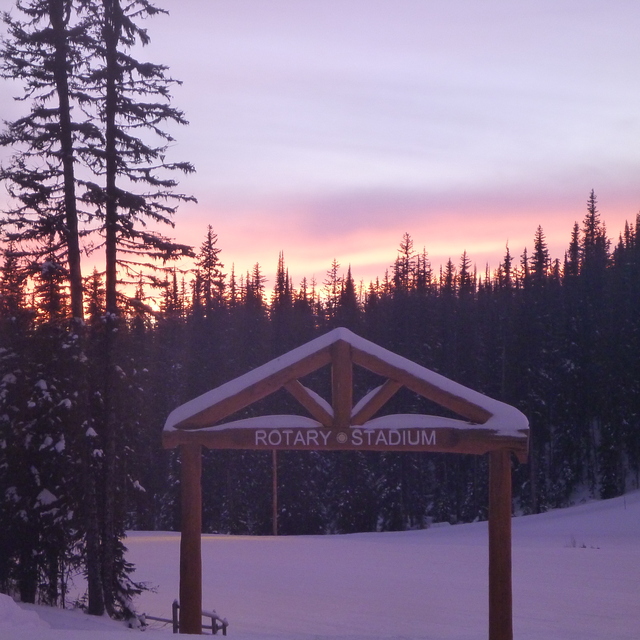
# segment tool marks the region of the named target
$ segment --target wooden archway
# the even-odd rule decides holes
[[[512,640],[511,537],[511,454],[525,462],[527,455],[529,426],[526,417],[515,408],[476,392],[368,341],[343,328],[338,328],[176,408],[168,417],[163,432],[163,447],[180,449],[181,469],[182,528],[180,554],[180,628],[183,633],[201,634],[202,583],[201,578],[201,448],[271,450],[334,450],[417,451],[488,454],[490,459],[489,503],[489,640]],[[461,419],[419,414],[375,415],[402,386],[458,415]],[[235,413],[284,387],[310,415],[271,415],[225,422]],[[383,377],[386,381],[353,404],[353,366],[361,367]],[[301,378],[327,365],[331,366],[331,404],[301,383]]]

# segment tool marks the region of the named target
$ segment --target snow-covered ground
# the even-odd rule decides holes
[[[462,640],[487,638],[487,523],[434,527],[424,531],[336,536],[288,537],[259,537],[203,536],[204,607],[215,609],[230,622],[228,636],[237,640],[407,638]],[[514,637],[519,640],[634,640],[640,637],[640,491],[623,497],[513,520]],[[0,635],[1,639],[76,640],[122,640],[136,633],[108,620],[13,603],[6,596],[0,596]],[[137,565],[137,579],[149,582],[156,589],[139,597],[138,610],[167,618],[178,591],[179,534],[137,532],[128,536],[129,558]],[[145,631],[146,637],[167,638],[171,630],[158,625]]]

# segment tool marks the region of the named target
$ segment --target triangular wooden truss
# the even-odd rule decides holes
[[[467,388],[358,336],[344,328],[338,328],[179,407],[168,417],[163,435],[164,446],[168,448],[191,443],[213,448],[272,449],[349,449],[387,450],[391,439],[382,434],[373,438],[369,431],[385,429],[394,431],[393,450],[425,450],[480,454],[497,449],[508,449],[523,460],[527,455],[528,420],[516,409]],[[405,414],[373,418],[402,386],[460,416],[459,420],[434,416]],[[280,390],[285,388],[311,416],[264,416],[231,422],[223,422],[242,409]],[[359,366],[382,377],[386,381],[353,405],[353,366]],[[331,366],[331,404],[301,383],[300,379],[327,365]],[[264,437],[263,432],[285,427],[300,430],[321,429],[323,438],[296,437]],[[421,439],[415,435],[415,429],[428,429],[434,432],[433,437]],[[368,438],[361,437],[364,429]]]

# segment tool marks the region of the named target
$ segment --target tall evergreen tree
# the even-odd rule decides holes
[[[8,14],[3,15],[9,34],[2,47],[2,73],[21,80],[25,89],[25,99],[31,102],[30,114],[9,124],[0,141],[17,149],[9,165],[0,172],[16,205],[4,219],[5,229],[9,236],[43,248],[33,254],[36,264],[45,256],[50,285],[61,275],[60,265],[64,265],[69,284],[72,316],[76,319],[69,336],[78,336],[76,356],[76,399],[68,422],[72,430],[87,422],[86,361],[83,336],[83,288],[80,258],[80,210],[77,203],[77,163],[87,163],[87,148],[101,139],[99,129],[89,116],[85,117],[86,88],[78,78],[86,77],[91,56],[89,32],[90,20],[84,4],[66,0],[29,0],[15,4],[25,20],[14,19]],[[87,534],[85,548],[91,608],[96,613],[102,613],[101,587],[97,567],[98,548],[95,509],[87,509],[89,519],[81,529]],[[89,452],[77,452],[85,461],[83,476],[87,504],[94,504]],[[75,112],[82,120],[74,120],[71,114]]]
[[[468,256],[466,251],[464,251],[460,260],[460,266],[458,272],[458,293],[462,298],[474,294],[476,283],[475,275],[471,272],[471,261]]]
[[[415,273],[416,256],[413,247],[413,240],[409,233],[405,233],[401,241],[396,260],[393,267],[393,272],[394,292],[398,295],[407,294],[412,286]]]
[[[326,277],[323,283],[324,303],[325,320],[332,329],[335,325],[335,317],[339,303],[342,281],[339,271],[340,265],[334,257],[330,268],[327,272]]]
[[[577,221],[572,228],[571,239],[568,251],[565,255],[565,263],[563,271],[564,278],[574,278],[578,276],[580,270],[581,258],[580,230]]]
[[[20,20],[5,12],[3,18],[8,30],[8,37],[3,41],[0,53],[2,77],[20,80],[25,90],[22,100],[30,100],[30,109],[27,115],[10,123],[0,137],[0,145],[9,146],[16,150],[9,163],[0,170],[0,180],[4,181],[16,206],[5,215],[3,224],[10,237],[23,242],[37,241],[44,247],[43,239],[49,242],[45,251],[54,254],[56,260],[67,265],[73,317],[83,319],[83,293],[80,251],[80,212],[78,208],[76,166],[84,148],[101,136],[91,120],[74,121],[72,117],[73,104],[84,105],[86,88],[77,79],[86,72],[88,48],[88,18],[73,0],[25,0],[15,3],[24,18]]]
[[[534,252],[531,260],[532,280],[534,285],[541,286],[545,284],[550,265],[549,252],[547,246],[546,239],[542,227],[538,225],[534,239]]]
[[[90,0],[92,45],[96,62],[90,76],[91,85],[89,94],[99,118],[101,137],[99,144],[93,146],[92,170],[102,178],[102,184],[94,182],[87,184],[84,200],[96,208],[101,220],[105,251],[106,277],[105,283],[107,313],[118,313],[118,269],[137,275],[141,268],[149,267],[148,258],[166,260],[182,255],[191,255],[190,247],[176,243],[159,232],[147,228],[145,222],[172,226],[177,203],[194,199],[176,191],[177,181],[171,176],[173,172],[191,173],[194,169],[189,162],[167,162],[166,157],[167,147],[174,139],[162,128],[170,123],[187,124],[182,112],[171,105],[170,86],[176,82],[167,76],[165,66],[136,60],[132,55],[132,49],[150,42],[147,30],[138,25],[138,21],[164,12],[146,0],[123,3],[119,0]]]
[[[101,402],[94,420],[103,455],[99,465],[86,450],[84,471],[89,517],[86,546],[90,612],[101,614],[105,605],[112,616],[127,611],[126,567],[120,542],[125,521],[119,515],[116,494],[126,480],[123,420],[117,415],[120,364],[117,360],[118,277],[133,275],[136,281],[153,260],[191,254],[189,247],[174,242],[145,224],[171,224],[176,203],[192,199],[177,192],[172,172],[192,172],[190,163],[166,161],[165,154],[172,137],[164,130],[165,125],[186,122],[182,113],[171,105],[169,88],[172,83],[163,66],[136,60],[131,54],[134,47],[148,43],[148,34],[137,22],[162,12],[147,0],[123,3],[119,0],[18,0],[17,7],[27,19],[20,21],[4,15],[10,33],[2,48],[2,74],[21,79],[32,106],[29,115],[9,124],[0,141],[19,149],[0,176],[8,184],[16,205],[5,220],[5,229],[18,240],[45,242],[50,293],[63,263],[70,283],[72,316],[78,319],[76,331],[82,334],[83,296],[80,262],[80,210],[76,201],[79,188],[87,215],[101,229],[105,251],[105,330],[91,335],[103,348],[91,351],[101,364],[101,375],[93,378]],[[81,373],[78,378],[80,400],[74,408],[74,417],[80,424],[91,425],[88,415],[86,376]],[[100,495],[95,494],[94,472],[102,474]],[[54,312],[54,298],[49,294],[49,320]],[[77,166],[82,165],[83,181],[77,181]],[[87,360],[81,353],[78,362],[80,370]]]
[[[360,305],[356,293],[355,286],[351,272],[351,267],[349,264],[346,276],[342,281],[342,286],[336,311],[335,321],[336,325],[346,327],[357,333],[360,333],[361,320],[360,315]]]
[[[198,290],[202,300],[202,304],[206,315],[210,315],[214,307],[222,304],[224,297],[226,275],[221,271],[224,267],[219,258],[221,250],[217,245],[217,235],[213,231],[212,225],[208,225],[205,238],[195,259],[195,263],[198,269]]]
[[[105,605],[112,616],[126,610],[128,598],[126,576],[129,570],[122,562],[123,549],[120,540],[124,532],[124,520],[118,515],[117,490],[122,491],[127,479],[123,472],[126,462],[126,433],[123,429],[124,420],[117,414],[117,390],[120,385],[119,371],[123,369],[116,360],[119,272],[136,276],[149,266],[149,259],[170,259],[180,255],[191,255],[190,247],[176,243],[160,233],[146,228],[146,222],[171,226],[177,203],[193,199],[175,191],[177,183],[170,175],[176,171],[190,173],[194,168],[187,162],[168,162],[165,158],[168,144],[174,140],[163,127],[170,123],[187,124],[182,112],[171,105],[169,88],[173,82],[162,65],[139,61],[130,54],[135,46],[148,44],[149,36],[137,21],[163,12],[146,0],[123,3],[119,0],[93,0],[87,4],[90,11],[93,60],[88,94],[97,115],[102,137],[99,144],[93,145],[92,170],[101,178],[100,182],[87,183],[84,201],[95,208],[101,221],[105,252],[105,301],[107,322],[102,338],[102,426],[104,484],[110,489],[102,494],[102,546],[101,565]]]
[[[27,277],[27,273],[21,264],[16,249],[15,242],[10,240],[6,245],[2,252],[3,258],[3,263],[0,272],[0,312],[3,317],[12,318],[24,311],[26,301],[25,298],[25,286]]]

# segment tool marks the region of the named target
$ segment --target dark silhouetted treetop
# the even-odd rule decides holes
[[[342,285],[342,278],[339,274],[340,263],[334,258],[323,282],[324,303],[325,315],[331,326],[335,326],[331,323],[335,317],[339,302]]]
[[[166,157],[168,146],[174,139],[164,128],[170,124],[187,124],[183,112],[171,105],[170,87],[177,82],[166,75],[166,66],[136,60],[131,52],[136,45],[149,43],[147,31],[138,25],[138,21],[165,12],[145,0],[122,3],[118,0],[87,1],[92,17],[92,33],[95,59],[88,81],[93,110],[100,123],[103,139],[94,146],[91,168],[101,181],[88,184],[83,199],[95,208],[100,221],[105,250],[106,274],[106,305],[109,312],[117,310],[116,290],[119,267],[127,274],[137,277],[140,272],[153,267],[155,260],[165,261],[184,255],[192,255],[190,247],[175,242],[148,225],[174,225],[172,218],[179,202],[194,201],[193,197],[176,192],[177,182],[172,176],[173,172],[189,173],[195,170],[189,162],[169,162]]]
[[[217,245],[218,236],[213,231],[212,225],[208,225],[205,238],[195,259],[197,269],[199,297],[207,315],[216,306],[220,306],[224,303],[225,283],[226,274],[221,271],[224,267],[219,258],[220,249]]]
[[[441,268],[440,275],[440,281],[439,285],[441,294],[448,296],[454,296],[457,290],[457,276],[456,269],[451,259],[448,259],[444,271]]]
[[[539,224],[534,237],[534,252],[530,262],[532,279],[533,284],[539,286],[544,285],[548,273],[550,260],[545,236],[542,228]]]
[[[409,233],[404,233],[398,250],[398,255],[393,266],[393,281],[395,294],[407,294],[413,285],[413,280],[415,276],[416,259],[416,255],[413,249],[413,240]]]
[[[610,243],[606,234],[606,229],[600,218],[600,214],[597,208],[597,199],[594,191],[592,190],[587,202],[587,211],[583,223],[582,246],[581,256],[582,260],[581,269],[590,285],[595,281],[601,282],[601,276],[608,264]]]
[[[101,134],[93,119],[82,112],[82,106],[88,101],[83,80],[88,72],[91,56],[90,19],[82,3],[65,0],[24,0],[16,3],[21,18],[15,18],[5,12],[2,17],[7,27],[8,36],[3,40],[0,55],[2,77],[18,80],[25,91],[19,100],[31,103],[28,115],[8,123],[0,138],[0,145],[11,147],[14,152],[9,162],[0,171],[0,180],[5,182],[14,206],[5,215],[3,226],[9,236],[27,245],[36,258],[43,257],[36,249],[47,245],[46,253],[53,253],[59,263],[67,265],[73,317],[83,318],[79,217],[90,219],[91,213],[78,210],[76,194],[78,184],[77,163],[87,161],[86,149],[100,142]]]
[[[433,283],[433,275],[431,266],[426,249],[427,248],[423,248],[422,252],[416,256],[415,275],[415,280],[414,285],[415,291],[419,294],[425,294],[431,290]]]
[[[461,256],[460,266],[458,274],[458,292],[461,297],[472,295],[475,291],[476,285],[476,280],[475,269],[472,273],[471,266],[471,261],[467,254],[466,249]]]
[[[568,251],[565,255],[565,259],[563,273],[565,279],[573,277],[577,277],[580,271],[581,257],[582,254],[580,238],[580,229],[578,224],[576,221],[573,227]]]

